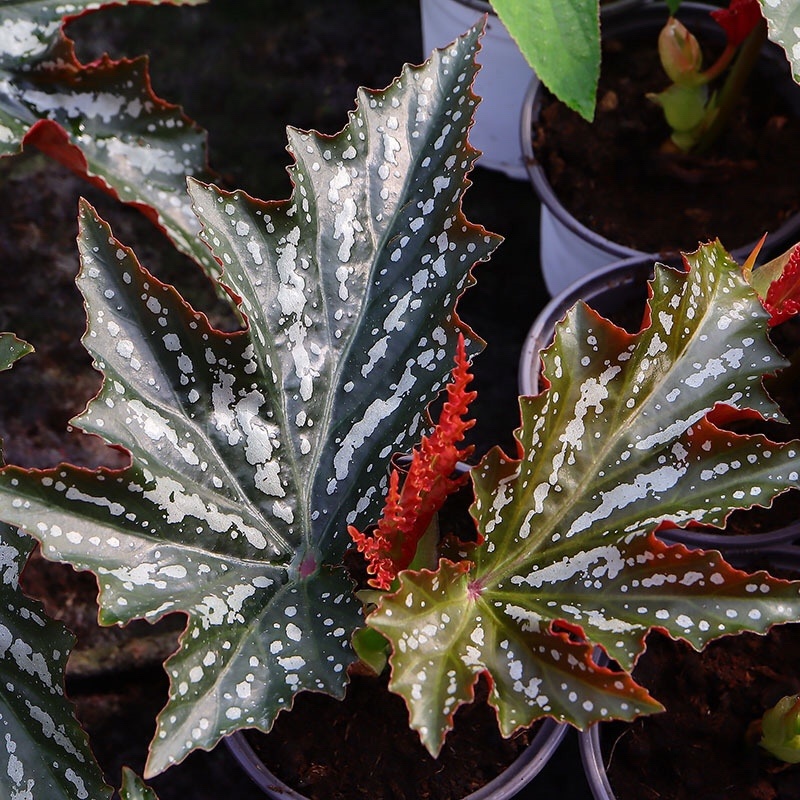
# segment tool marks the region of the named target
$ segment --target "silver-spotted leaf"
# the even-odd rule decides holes
[[[196,260],[213,276],[218,266],[197,238],[198,226],[186,193],[186,176],[208,179],[206,133],[183,114],[180,108],[155,97],[150,86],[145,58],[115,62],[106,57],[88,66],[77,61],[71,41],[61,32],[63,15],[77,16],[102,4],[85,0],[68,4],[52,1],[13,0],[0,5],[0,157],[17,154],[24,145],[32,144],[123,201],[137,206],[163,230],[180,250]],[[206,0],[147,0],[193,6]]]
[[[581,727],[611,716],[628,719],[652,709],[640,695],[634,703],[623,694],[635,691],[624,672],[613,683],[563,632],[601,646],[626,670],[633,666],[649,629],[657,627],[700,648],[716,636],[745,629],[763,631],[775,623],[800,618],[800,584],[773,580],[764,573],[749,577],[725,564],[718,555],[665,546],[651,536],[662,522],[722,524],[734,508],[769,504],[776,493],[798,486],[798,441],[777,445],[760,436],[741,436],[716,428],[705,416],[722,405],[733,414],[749,409],[778,420],[781,414],[762,388],[761,377],[785,364],[766,336],[767,314],[737,267],[717,242],[691,255],[689,273],[658,267],[651,286],[650,325],[637,335],[627,334],[579,303],[558,327],[553,345],[542,355],[549,389],[536,397],[521,399],[518,460],[492,450],[472,473],[476,495],[473,513],[486,543],[472,552],[469,572],[406,573],[400,593],[384,601],[368,622],[392,641],[393,686],[404,695],[422,737],[437,744],[447,729],[453,696],[463,700],[478,672],[489,671],[496,690],[492,697],[505,735],[545,714]],[[555,681],[553,668],[564,670],[569,675]],[[438,643],[452,643],[445,654]]]
[[[800,82],[800,4],[795,0],[760,0],[762,11],[767,20],[769,38],[782,47],[791,66],[795,81]]]
[[[0,734],[5,742],[0,751],[0,795],[11,798],[51,798],[61,800],[110,797],[111,789],[104,784],[101,772],[90,750],[86,735],[75,719],[73,709],[64,695],[64,679],[67,660],[75,639],[62,624],[47,618],[42,604],[25,596],[19,589],[19,576],[34,545],[34,540],[8,525],[0,524],[0,681],[4,687],[0,699]],[[8,332],[0,335],[0,370],[8,369],[16,360],[32,350],[31,346]]]
[[[492,676],[489,702],[497,708],[500,727],[505,736],[545,714],[575,723],[596,702],[598,716],[628,717],[660,710],[661,706],[628,676],[594,664],[591,645],[571,642],[565,634],[555,635],[535,625],[522,625],[496,608],[491,597],[485,595],[465,565],[441,561],[439,571],[401,572],[399,592],[384,598],[378,611],[369,617],[369,623],[393,643],[391,689],[407,699],[411,726],[419,732],[423,744],[434,755],[438,754],[458,706],[473,699],[475,683],[482,672]]]
[[[410,67],[384,92],[363,92],[347,127],[335,137],[291,131],[295,191],[289,201],[266,203],[197,183],[191,193],[207,239],[249,323],[245,331],[227,334],[214,330],[171,289],[152,278],[85,203],[80,210],[81,287],[90,319],[84,341],[104,379],[101,391],[75,423],[131,452],[129,469],[91,472],[64,466],[43,473],[9,468],[0,473],[0,517],[23,527],[42,541],[44,554],[98,574],[102,622],[111,623],[181,611],[189,617],[179,651],[167,662],[171,696],[159,719],[147,773],[151,775],[240,727],[267,728],[298,691],[308,688],[342,696],[352,652],[350,634],[363,622],[350,580],[338,564],[348,544],[347,523],[365,526],[378,516],[391,453],[411,446],[427,423],[425,408],[448,378],[460,331],[473,352],[482,344],[459,320],[454,307],[476,261],[485,260],[499,239],[465,220],[460,202],[475,155],[466,137],[476,99],[470,92],[479,33],[476,28],[421,67]]]
[[[11,526],[0,524],[0,678],[5,689],[0,700],[0,732],[4,735],[5,746],[0,752],[0,785],[5,796],[71,798],[110,796],[111,790],[103,784],[102,776],[88,747],[86,736],[74,718],[73,710],[64,696],[63,688],[66,663],[75,638],[61,624],[47,618],[41,604],[24,596],[18,586],[19,575],[35,542]],[[31,346],[9,332],[0,335],[0,370],[8,369],[19,358],[32,351]]]
[[[0,524],[0,679],[3,689],[0,699],[0,731],[4,744],[0,751],[0,795],[11,798],[46,798],[54,800],[85,800],[89,798],[111,798],[112,789],[104,784],[102,773],[91,752],[86,735],[75,718],[73,708],[64,695],[64,678],[67,659],[75,639],[62,624],[47,618],[41,604],[26,597],[18,588],[19,574],[35,542],[11,526]]]
[[[63,21],[66,17],[74,17],[112,3],[93,0],[70,0],[69,4],[60,0],[5,0],[0,11],[0,68],[30,67],[49,54],[58,41]],[[113,5],[125,5],[131,2],[156,4],[166,2],[176,5],[197,5],[208,0],[114,0]]]
[[[0,333],[0,371],[9,369],[16,360],[33,351],[32,346],[26,342],[17,338],[13,333]]]

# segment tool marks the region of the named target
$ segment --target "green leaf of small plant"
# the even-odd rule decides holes
[[[763,734],[759,744],[775,757],[787,763],[796,764],[800,763],[800,694],[782,697],[775,706],[765,712],[761,721]]]
[[[355,631],[353,638],[353,646],[358,658],[374,672],[380,675],[388,664],[388,640],[375,630],[369,627],[363,627]]]
[[[437,572],[401,573],[402,589],[386,599],[367,621],[392,641],[392,688],[403,695],[425,744],[436,753],[457,705],[470,699],[479,673],[490,673],[492,696],[504,736],[546,714],[582,728],[609,716],[630,719],[659,707],[624,671],[611,675],[591,661],[591,645],[598,644],[625,670],[631,670],[649,629],[656,627],[699,648],[717,636],[746,629],[760,631],[800,615],[800,583],[776,581],[764,573],[749,576],[728,566],[717,553],[691,552],[681,545],[669,547],[651,535],[667,519],[683,526],[693,519],[721,527],[733,508],[769,504],[776,493],[798,485],[798,442],[777,445],[760,436],[741,436],[718,429],[705,418],[718,404],[779,419],[779,412],[762,388],[761,377],[785,364],[765,335],[767,314],[735,264],[717,242],[691,255],[689,274],[658,267],[652,284],[648,326],[638,335],[627,334],[579,303],[558,327],[553,345],[542,355],[549,389],[537,397],[521,398],[522,427],[518,430],[519,459],[511,459],[495,448],[472,472],[476,496],[473,513],[486,543],[472,552],[473,563],[443,564]]]
[[[225,734],[243,727],[267,728],[302,688],[343,695],[348,665],[355,659],[349,638],[363,622],[351,582],[339,565],[349,542],[347,524],[364,524],[377,518],[390,453],[409,449],[427,422],[425,410],[447,379],[461,331],[472,353],[482,344],[455,314],[456,299],[471,282],[471,264],[487,258],[499,239],[465,220],[460,203],[476,154],[465,138],[476,100],[470,91],[479,32],[475,29],[422,67],[410,67],[385,91],[362,91],[348,126],[335,137],[290,130],[295,191],[289,201],[266,203],[195,182],[190,191],[207,240],[248,320],[247,330],[230,335],[214,330],[171,289],[152,278],[85,203],[80,210],[81,287],[90,319],[84,342],[104,376],[102,390],[75,423],[131,452],[129,469],[91,472],[66,466],[42,473],[8,467],[0,475],[0,516],[41,538],[44,554],[98,574],[102,622],[109,624],[143,616],[153,620],[170,611],[186,612],[189,621],[178,652],[166,663],[171,682],[168,704],[160,715],[146,775],[156,774],[197,747],[210,748]]]
[[[121,795],[121,800],[158,800],[156,793],[143,782],[132,770],[127,767],[123,767],[122,775],[123,781],[120,793]]]
[[[18,339],[13,333],[0,333],[0,371],[9,369],[16,360],[33,351],[33,347],[25,341]]]
[[[209,180],[205,133],[184,115],[180,108],[155,97],[150,86],[146,58],[113,62],[107,56],[90,65],[81,64],[75,56],[73,44],[62,32],[62,15],[77,16],[102,4],[85,0],[68,4],[51,0],[33,4],[28,0],[13,0],[0,5],[0,157],[17,154],[24,145],[33,145],[118,198],[143,210],[172,240],[178,249],[196,260],[213,277],[219,267],[197,237],[198,225],[186,192],[186,176]],[[205,0],[146,0],[193,6]]]
[[[768,35],[771,40],[782,47],[791,66],[795,81],[800,82],[800,4],[795,0],[760,0],[762,12],[767,20],[768,26]]]
[[[559,0],[493,0],[492,6],[530,65],[545,85],[561,100],[589,121],[594,115],[601,57],[599,10],[599,0],[572,0],[566,3]]]

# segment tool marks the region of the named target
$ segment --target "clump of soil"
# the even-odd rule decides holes
[[[604,43],[596,118],[591,124],[547,93],[533,133],[535,154],[561,203],[584,225],[610,240],[641,251],[668,253],[694,249],[698,242],[718,238],[731,251],[757,240],[766,232],[773,232],[800,208],[797,186],[800,182],[800,122],[783,95],[776,92],[774,77],[754,71],[726,131],[707,155],[697,156],[667,152],[661,147],[670,137],[662,112],[645,94],[664,90],[669,83],[659,62],[656,45],[657,28],[641,41],[607,39]],[[704,63],[713,63],[709,53]]]
[[[759,747],[750,727],[784,695],[800,693],[800,624],[777,626],[765,636],[746,633],[718,640],[699,653],[687,645],[655,632],[648,637],[647,648],[633,674],[668,710],[664,713],[642,718],[630,724],[610,723],[601,729],[603,756],[611,785],[618,800],[792,800],[800,799],[800,765],[784,765]]]
[[[479,682],[474,703],[461,707],[456,714],[456,727],[449,733],[439,759],[433,759],[421,744],[417,733],[408,728],[408,712],[402,699],[387,690],[387,676],[353,675],[345,699],[340,701],[325,695],[307,692],[297,696],[291,713],[280,713],[270,734],[247,731],[247,740],[272,772],[290,786],[313,800],[460,800],[487,783],[512,763],[532,740],[537,726],[524,730],[509,739],[500,737],[495,712],[487,703],[488,687],[483,679]]]

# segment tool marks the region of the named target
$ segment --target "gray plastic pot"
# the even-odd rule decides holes
[[[615,310],[630,308],[641,308],[643,312],[647,296],[647,282],[653,275],[654,257],[638,255],[601,268],[579,280],[553,298],[537,316],[524,342],[519,364],[518,379],[519,390],[521,395],[534,395],[539,392],[540,352],[552,342],[555,326],[575,303],[582,300],[603,316],[612,316]],[[673,528],[659,532],[659,537],[671,543],[680,542],[690,547],[720,550],[730,554],[744,555],[764,552],[764,548],[772,548],[794,543],[800,544],[800,519],[789,525],[775,530],[749,534],[731,535],[703,530],[689,530]]]
[[[601,748],[601,739],[604,723],[600,723],[579,734],[579,746],[584,772],[594,800],[618,800],[609,780]],[[800,547],[783,545],[771,548],[767,554],[772,564],[776,564],[800,573]],[[736,566],[744,566],[741,562],[746,560],[741,553],[734,553],[724,552],[725,557]]]
[[[617,261],[647,254],[641,251],[607,239],[579,221],[569,212],[556,195],[542,166],[536,161],[532,136],[533,127],[539,116],[545,90],[538,82],[530,82],[521,117],[521,143],[530,180],[541,202],[540,229],[540,260],[545,284],[553,297],[586,274]],[[628,13],[603,16],[603,33],[621,38],[640,36],[644,31],[655,40],[668,15],[665,2],[643,3]],[[792,80],[783,51],[769,43],[763,48],[762,59],[757,68],[768,70],[770,75],[774,74],[780,90],[790,101],[796,113],[800,116],[800,91]],[[706,30],[709,36],[725,37],[723,31],[708,15],[716,7],[702,3],[682,2],[677,16],[692,30]],[[770,232],[762,252],[762,262],[786,249],[800,237],[800,215],[796,215],[783,223],[777,230]],[[731,250],[737,260],[743,261],[757,242],[747,242]],[[675,242],[675,249],[695,247],[697,242]],[[709,238],[717,234],[713,231],[708,231]]]
[[[506,770],[480,789],[466,796],[463,800],[508,800],[513,797],[540,772],[560,744],[567,731],[567,725],[557,723],[551,719],[546,719],[539,729],[530,745],[523,752]],[[284,783],[269,770],[255,753],[245,737],[240,731],[224,740],[228,747],[241,766],[258,787],[272,800],[307,800],[307,798]]]
[[[426,59],[434,48],[445,46],[487,14],[487,26],[481,42],[481,50],[478,58],[481,68],[475,80],[473,89],[482,99],[477,109],[474,124],[470,132],[470,143],[482,153],[476,164],[490,169],[504,172],[508,177],[519,180],[528,179],[518,134],[520,116],[528,87],[535,75],[500,19],[494,14],[489,3],[481,0],[421,0],[421,14],[423,49]]]

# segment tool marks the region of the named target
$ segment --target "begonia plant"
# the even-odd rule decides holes
[[[0,5],[0,158],[16,157],[24,149],[37,148],[112,195],[144,212],[170,239],[177,249],[196,260],[211,275],[218,267],[198,238],[199,228],[184,188],[187,175],[207,180],[213,176],[207,165],[206,134],[175,105],[158,98],[152,91],[146,57],[115,61],[107,56],[87,65],[77,60],[73,42],[63,29],[70,20],[109,4],[85,0],[71,2],[8,0]],[[115,6],[131,2],[155,4],[198,5],[207,0],[115,0]]]
[[[362,90],[346,127],[335,136],[289,129],[293,191],[286,201],[266,202],[190,179],[189,195],[221,282],[235,299],[247,326],[233,333],[216,330],[172,288],[155,279],[85,201],[79,209],[80,287],[87,311],[86,347],[103,377],[102,389],[73,423],[129,453],[128,467],[90,470],[66,464],[45,471],[6,465],[0,472],[0,519],[40,541],[43,555],[97,575],[101,623],[113,625],[182,611],[187,621],[177,652],[166,661],[170,696],[158,719],[146,772],[152,776],[243,727],[266,730],[304,689],[343,696],[356,655],[352,636],[367,624],[390,645],[391,688],[406,699],[412,725],[431,754],[438,754],[458,706],[470,701],[479,675],[490,676],[490,698],[505,736],[548,715],[582,728],[606,718],[631,719],[662,707],[629,674],[654,626],[699,648],[718,636],[800,619],[800,584],[735,570],[717,554],[665,544],[654,535],[662,523],[723,525],[733,509],[768,505],[776,494],[798,487],[798,442],[775,443],[718,429],[707,417],[715,408],[782,419],[760,381],[785,363],[766,337],[769,315],[738,264],[715,242],[686,257],[685,272],[657,267],[644,329],[629,335],[580,304],[567,315],[543,359],[548,389],[521,400],[516,454],[494,449],[472,468],[474,544],[418,569],[404,535],[423,538],[433,508],[454,485],[452,466],[466,456],[468,362],[484,344],[457,316],[457,298],[473,284],[472,266],[488,258],[501,239],[465,218],[461,203],[477,153],[469,144],[479,25],[381,91]],[[369,558],[373,584],[368,617],[343,561],[354,541]],[[388,474],[391,458],[430,433],[413,455],[408,490]],[[451,389],[434,433],[426,410],[452,375]],[[411,522],[403,509],[404,492],[420,515]],[[620,667],[598,665],[596,645]],[[126,773],[130,792],[150,791]],[[388,493],[387,523],[378,521]]]
[[[771,755],[789,764],[800,764],[800,694],[783,696],[775,705],[764,713],[761,721],[762,735],[759,741],[760,746],[767,750]]]
[[[47,617],[42,604],[25,596],[19,587],[19,577],[35,542],[11,525],[0,524],[0,599],[4,611],[0,615],[0,673],[4,688],[0,701],[4,746],[0,751],[0,791],[4,797],[58,800],[111,797],[111,793],[93,756],[85,733],[75,718],[73,708],[63,693],[67,660],[75,638],[61,623]],[[0,335],[0,371],[10,368],[15,361],[32,351],[32,347],[9,332]],[[121,800],[155,800],[140,794],[141,781],[127,770],[121,792]]]

